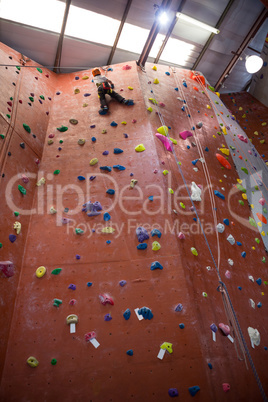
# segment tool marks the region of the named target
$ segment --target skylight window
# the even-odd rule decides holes
[[[143,48],[148,36],[149,32],[149,30],[136,26],[126,23],[125,23],[121,34],[118,43],[117,48],[139,54],[142,52]]]
[[[64,16],[65,5],[63,2],[55,0],[38,1],[36,0],[0,0],[0,14],[1,18],[9,20],[27,25],[60,33],[62,25],[63,16]]]
[[[118,29],[120,25],[120,21],[115,19],[74,6],[70,6],[67,23],[65,31],[65,35],[67,35],[89,41],[106,45],[111,46],[113,45]]]
[[[194,50],[194,45],[189,44],[183,41],[175,39],[176,38],[169,38],[169,39],[166,45],[160,58],[164,61],[183,66],[186,64]]]

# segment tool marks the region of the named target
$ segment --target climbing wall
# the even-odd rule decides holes
[[[33,80],[26,80],[24,94],[43,95],[52,99],[45,131],[43,152],[36,177],[33,181],[33,208],[27,232],[21,232],[12,244],[8,238],[13,226],[4,227],[0,236],[7,239],[1,251],[1,260],[15,261],[15,275],[9,279],[1,274],[1,287],[10,286],[17,295],[10,329],[5,329],[8,339],[1,385],[1,401],[53,401],[63,398],[67,401],[166,401],[178,394],[181,400],[260,401],[267,385],[267,372],[265,368],[267,357],[267,309],[265,252],[261,236],[252,226],[244,227],[239,220],[253,218],[248,204],[241,205],[241,192],[230,193],[239,180],[231,154],[228,159],[231,169],[224,168],[215,157],[216,152],[228,157],[222,150],[229,150],[208,87],[191,78],[189,71],[148,64],[143,72],[134,63],[112,65],[104,74],[115,83],[115,90],[126,98],[134,99],[134,105],[128,106],[109,100],[109,113],[103,117],[98,114],[99,103],[90,70],[77,73],[55,76],[49,72],[46,88],[33,85]],[[33,129],[40,118],[29,108],[15,124],[23,133],[23,123]],[[239,322],[245,343],[255,364],[254,373],[247,359],[247,368],[236,323]],[[23,211],[29,196],[28,190],[23,196],[14,185],[14,194],[21,197],[18,205]],[[25,242],[19,257],[24,260],[19,268],[15,259],[18,252],[15,248],[20,240]],[[17,272],[21,271],[18,287],[11,283]],[[14,216],[14,210],[8,206],[3,218]],[[248,327],[256,330],[252,342],[248,334]],[[232,219],[230,209],[237,211],[238,219]],[[3,77],[10,86],[10,77],[4,71]],[[5,103],[1,98],[1,111],[5,113]],[[6,58],[14,51],[5,48]],[[7,294],[1,304],[8,306]],[[226,238],[230,236],[236,241],[233,245]],[[20,98],[16,96],[12,101],[17,105]],[[254,309],[249,299],[256,301]],[[21,170],[25,166],[21,157]]]

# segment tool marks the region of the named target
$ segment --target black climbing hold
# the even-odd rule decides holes
[[[25,143],[23,141],[21,144],[20,142],[20,147],[23,149],[25,149]]]
[[[8,152],[8,156],[11,156],[11,152]]]

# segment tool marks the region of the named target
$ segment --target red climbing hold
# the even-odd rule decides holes
[[[218,154],[216,154],[216,156],[218,160],[221,164],[221,165],[225,167],[225,168],[230,170],[231,169],[231,165],[230,164],[222,155]]]
[[[258,218],[262,223],[267,224],[267,219],[260,213],[256,213],[256,214]]]
[[[14,271],[14,264],[10,261],[0,261],[0,269],[5,277],[11,277],[13,276],[15,272]]]

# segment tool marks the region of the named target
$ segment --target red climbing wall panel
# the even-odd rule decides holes
[[[191,203],[174,157],[155,136],[156,130],[164,124],[171,127],[168,134],[178,142],[174,148],[187,184],[191,187],[192,181],[202,186],[202,202],[195,204],[216,262],[218,253],[212,208],[202,162],[191,163],[200,157],[196,144],[199,140],[207,164],[213,189],[225,193],[225,201],[215,196],[217,223],[230,218],[230,223],[220,240],[221,259],[220,272],[227,287],[261,381],[267,388],[266,353],[264,347],[267,343],[267,297],[264,286],[249,281],[248,274],[265,279],[265,264],[261,262],[263,245],[255,243],[256,232],[231,219],[229,209],[236,209],[239,216],[247,219],[250,213],[248,206],[240,207],[238,194],[226,199],[238,177],[231,160],[232,170],[222,170],[214,154],[225,142],[213,111],[207,108],[211,101],[199,84],[191,80],[187,70],[177,70],[175,74],[168,67],[160,66],[154,71],[151,64],[146,65],[147,74],[139,70],[134,62],[129,62],[130,69],[123,69],[123,64],[114,65],[106,74],[115,83],[115,90],[125,97],[134,99],[135,106],[120,105],[114,101],[109,102],[110,114],[98,116],[99,103],[90,71],[58,76],[51,87],[34,87],[29,79],[25,84],[27,92],[53,92],[45,143],[38,176],[46,179],[46,184],[35,188],[33,207],[38,213],[32,213],[25,246],[18,254],[24,254],[17,294],[10,332],[7,328],[8,343],[1,385],[1,396],[3,401],[53,401],[61,399],[68,401],[167,401],[169,388],[177,388],[182,401],[192,400],[188,387],[199,386],[200,390],[195,396],[196,400],[261,401],[261,396],[251,370],[247,370],[244,362],[238,360],[233,343],[217,331],[217,341],[213,342],[210,327],[212,323],[228,323],[218,286],[219,280],[203,235],[190,208]],[[150,235],[151,229],[160,229],[162,237],[149,237],[147,250],[138,250],[137,226],[145,227]],[[101,203],[103,211],[99,216],[89,217],[80,209],[88,200]],[[258,329],[261,335],[261,345],[252,350],[247,332],[248,325]],[[19,131],[23,122],[37,128],[39,115],[27,111],[27,121],[22,121],[22,114],[16,125]],[[133,309],[144,307],[151,308],[153,319],[139,321]],[[241,257],[241,247],[232,246],[225,240],[229,233],[242,242],[247,255],[245,259]],[[184,141],[179,136],[180,131],[189,130],[200,121],[204,122],[201,130],[192,130],[194,136]],[[65,318],[70,314],[77,314],[76,333],[71,334]],[[162,360],[156,358],[164,341],[172,343],[173,353],[166,352]],[[85,341],[84,334],[95,330],[99,348]],[[99,294],[108,293],[114,299],[114,305],[100,303]],[[40,362],[36,368],[30,367],[25,361],[32,355]],[[251,309],[248,298],[262,302],[262,308]],[[40,265],[48,269],[42,278],[37,278],[35,272]],[[15,242],[7,245],[11,258],[16,258]],[[164,269],[150,270],[153,261],[158,261]],[[111,235],[100,232],[106,226],[116,230]],[[123,313],[128,307],[132,313],[128,321],[124,319]],[[153,241],[159,241],[161,249],[152,251]],[[135,146],[144,144],[145,152],[135,152]],[[229,383],[231,387],[227,394],[223,390],[222,383]],[[112,166],[111,173],[100,170],[100,166]],[[183,102],[176,97],[187,100],[188,109],[182,111]],[[184,306],[181,312],[174,311],[179,302]],[[56,268],[63,268],[57,276],[50,273]],[[20,200],[20,208],[25,208],[26,196]],[[52,305],[55,298],[63,302],[57,307]],[[53,144],[46,143],[50,134],[54,135]],[[94,158],[98,158],[98,163],[91,167],[89,163]],[[103,221],[107,211],[111,217],[111,221]],[[56,129],[62,126],[69,127],[64,133]],[[124,153],[114,154],[114,148],[121,148]],[[132,179],[138,180],[134,188],[129,187]],[[115,195],[106,194],[107,189],[115,189]],[[115,170],[114,165],[124,166],[126,170]],[[185,234],[185,240],[178,239],[179,231]],[[191,254],[191,246],[196,248],[198,256]],[[225,278],[226,269],[231,272],[231,279]],[[9,236],[6,225],[1,236]],[[72,125],[69,119],[78,119],[78,124]],[[109,321],[103,320],[107,313],[113,318]],[[77,142],[82,138],[86,140],[82,147]],[[1,286],[11,279],[1,278]],[[62,218],[69,218],[68,224],[62,224]],[[13,213],[5,208],[4,217]],[[76,234],[76,228],[83,230],[83,234]],[[233,267],[228,264],[228,258],[234,261]],[[122,280],[127,281],[123,287],[118,283]],[[57,360],[56,366],[51,364],[52,358]],[[148,99],[157,99],[158,106]],[[51,206],[58,212],[50,214]],[[125,354],[132,348],[133,356]],[[77,300],[75,305],[70,304],[71,299]],[[187,87],[182,85],[183,79],[187,81]],[[25,161],[17,169],[24,169]],[[68,289],[74,283],[76,290]],[[162,170],[168,170],[166,177]]]

